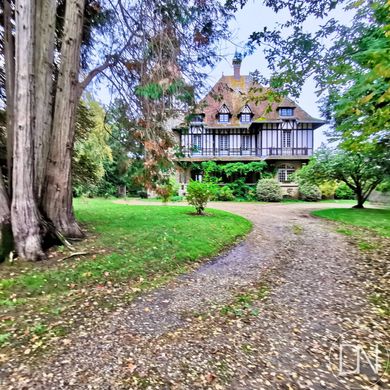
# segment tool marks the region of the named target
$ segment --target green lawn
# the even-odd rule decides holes
[[[24,347],[29,344],[32,333],[40,333],[36,337],[54,336],[74,328],[75,317],[80,322],[89,315],[83,306],[91,307],[90,302],[96,302],[96,311],[103,300],[104,307],[113,306],[132,298],[133,294],[165,283],[176,275],[189,270],[192,264],[201,259],[215,255],[251,229],[251,223],[245,219],[227,212],[207,209],[208,216],[196,216],[191,214],[194,210],[190,207],[164,206],[132,206],[121,204],[114,204],[111,200],[96,199],[76,200],[75,208],[78,219],[89,233],[88,239],[77,244],[76,251],[86,251],[89,255],[74,257],[63,260],[69,253],[62,247],[51,252],[51,258],[36,264],[19,262],[0,264],[0,318],[8,319],[0,323],[0,343],[11,351],[18,346]],[[93,309],[90,314],[93,318]]]
[[[386,237],[390,237],[390,209],[357,209],[349,208],[347,209],[329,209],[319,210],[312,212],[312,215],[344,223],[348,225],[356,226],[370,229],[375,231],[381,235]]]

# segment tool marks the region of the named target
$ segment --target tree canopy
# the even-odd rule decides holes
[[[308,164],[297,173],[298,181],[305,183],[318,184],[331,180],[335,180],[343,182],[355,193],[357,201],[356,208],[361,208],[373,190],[381,183],[390,177],[390,153],[389,142],[381,143],[379,147],[375,146],[371,150],[367,148],[359,151],[351,151],[336,149],[331,149],[323,146],[318,150]]]

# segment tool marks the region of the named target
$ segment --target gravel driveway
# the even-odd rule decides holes
[[[371,372],[366,372],[368,378],[359,375],[341,377],[332,373],[337,367],[338,350],[334,348],[341,333],[347,341],[370,347],[375,342],[382,346],[388,344],[385,318],[378,317],[373,305],[367,301],[368,292],[361,274],[361,255],[357,247],[335,231],[333,224],[309,216],[313,208],[327,208],[336,206],[322,203],[314,205],[301,203],[266,205],[251,203],[214,203],[209,206],[240,214],[253,222],[254,228],[245,241],[188,275],[182,276],[160,289],[138,298],[130,305],[113,313],[97,328],[89,332],[75,332],[66,346],[59,346],[55,354],[39,367],[23,367],[9,376],[3,388],[73,389],[333,389],[372,388]],[[388,389],[388,377],[383,376],[376,386]]]

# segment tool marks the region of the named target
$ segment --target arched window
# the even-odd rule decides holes
[[[295,171],[295,170],[294,166],[287,164],[281,164],[283,165],[279,165],[277,173],[278,181],[282,183],[288,183],[292,181],[292,175]]]

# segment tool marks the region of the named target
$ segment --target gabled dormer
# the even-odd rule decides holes
[[[223,104],[218,111],[217,115],[217,119],[219,123],[224,124],[230,123],[231,113],[229,109],[226,105],[227,104]]]
[[[245,124],[250,123],[252,122],[253,114],[251,108],[246,104],[241,110],[239,114],[238,115],[240,122],[241,123]]]

